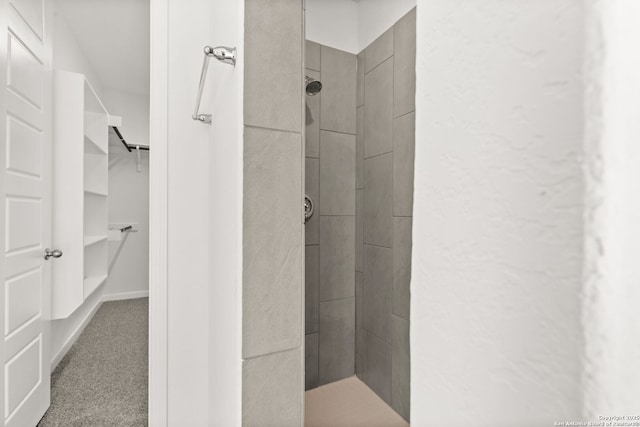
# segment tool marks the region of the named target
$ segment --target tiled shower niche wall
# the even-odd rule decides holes
[[[409,421],[410,382],[409,317],[415,128],[415,84],[416,12],[415,8],[356,56],[311,42],[306,43],[306,75],[322,80],[322,93],[314,97],[306,96],[306,192],[315,200],[316,214],[306,225],[306,389],[350,376],[354,373],[401,415]]]

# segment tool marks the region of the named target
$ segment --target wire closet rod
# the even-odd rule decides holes
[[[116,126],[112,126],[113,129],[120,140],[127,150],[128,152],[132,152],[132,150],[137,148],[140,150],[150,151],[148,146],[132,146],[128,144]]]

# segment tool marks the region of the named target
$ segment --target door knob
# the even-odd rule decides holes
[[[57,249],[53,250],[52,250],[48,248],[46,249],[45,250],[45,254],[44,259],[47,260],[52,257],[55,258],[60,258],[63,254],[63,252],[62,251]]]

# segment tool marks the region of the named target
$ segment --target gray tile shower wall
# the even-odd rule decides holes
[[[356,337],[356,374],[408,421],[410,412],[409,293],[411,262],[411,242],[415,132],[415,83],[416,9],[414,8],[358,55],[357,86],[356,185],[359,192],[363,192],[363,200],[356,203]]]
[[[354,375],[355,371],[355,329],[356,325],[355,288],[356,255],[355,246],[358,234],[356,220],[356,159],[357,153],[356,130],[356,105],[357,61],[355,55],[312,42],[306,41],[306,75],[320,80],[324,86],[319,95],[305,97],[306,101],[306,193],[313,198],[315,215],[305,225],[307,251],[306,290],[306,341],[307,345],[305,387],[308,389]],[[308,263],[316,261],[313,254],[317,254],[318,269]]]
[[[313,267],[314,251],[303,253],[302,197],[303,189],[303,110],[301,81],[303,73],[303,6],[301,0],[276,0],[265,2],[258,0],[245,0],[245,45],[240,51],[244,56],[244,159],[243,238],[242,425],[247,427],[268,425],[299,426],[303,424],[303,381],[304,347],[313,348],[313,339],[303,341],[303,264],[305,257]],[[317,187],[319,180],[319,165],[307,164],[307,184]],[[318,311],[309,310],[309,324],[312,329],[318,325]],[[314,298],[313,291],[307,290],[307,294]]]
[[[321,54],[320,69],[323,81],[323,89],[321,93],[321,129],[355,135],[356,116],[356,82],[357,78],[356,71],[357,64],[355,55],[336,49],[321,45]]]
[[[354,297],[322,302],[320,304],[319,360],[319,384],[326,384],[354,375],[355,351],[354,339],[355,335],[355,298]]]
[[[346,298],[355,297],[355,216],[351,215],[341,216],[324,216],[320,215],[320,250],[319,287],[319,300],[323,302]]]

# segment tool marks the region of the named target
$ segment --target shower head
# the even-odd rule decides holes
[[[311,96],[313,96],[320,92],[322,88],[322,83],[319,81],[315,79],[308,76],[305,76],[306,93]]]

